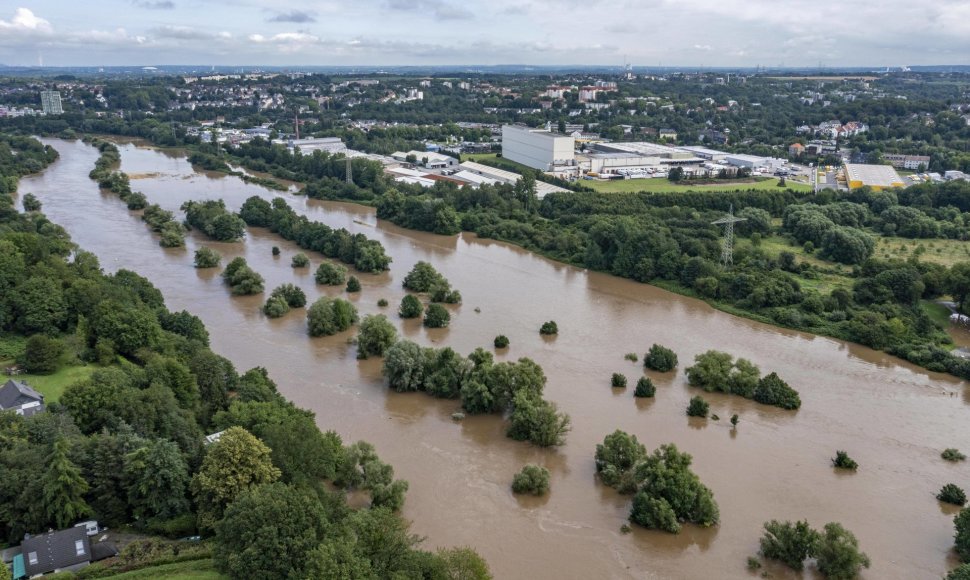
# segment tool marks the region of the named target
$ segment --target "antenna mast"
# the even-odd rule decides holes
[[[724,236],[722,239],[722,252],[721,259],[723,267],[728,268],[733,265],[734,224],[738,222],[746,221],[746,218],[739,218],[734,216],[733,211],[733,203],[729,209],[728,215],[712,222],[712,225],[724,225]]]
[[[350,157],[346,157],[346,182],[349,184],[353,184],[352,171],[352,163]]]

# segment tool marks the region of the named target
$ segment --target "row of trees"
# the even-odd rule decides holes
[[[542,368],[529,358],[522,358],[515,362],[495,363],[493,355],[481,348],[477,349],[466,358],[449,348],[438,349],[424,348],[410,341],[400,340],[386,350],[382,371],[390,388],[400,392],[422,391],[439,398],[460,399],[463,409],[471,414],[508,413],[509,420],[508,436],[517,440],[526,440],[543,447],[563,445],[571,424],[569,416],[559,411],[554,403],[544,400],[542,396],[546,381]]]
[[[718,351],[710,350],[696,356],[694,365],[686,369],[688,380],[692,386],[703,388],[706,392],[721,392],[738,395],[765,404],[776,406],[790,410],[798,409],[801,404],[799,394],[773,372],[761,378],[759,368],[746,359],[739,358],[735,361],[730,354]]]

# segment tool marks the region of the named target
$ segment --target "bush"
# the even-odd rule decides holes
[[[277,246],[273,246],[272,249],[272,255],[275,256],[279,256],[281,253],[280,248]]]
[[[628,383],[626,376],[620,373],[613,373],[611,377],[611,386],[614,388],[626,388]]]
[[[417,318],[422,316],[424,308],[420,301],[415,295],[408,294],[403,297],[400,305],[398,313],[401,318]]]
[[[40,334],[36,334],[29,337],[26,342],[25,350],[21,358],[20,363],[28,373],[39,374],[53,374],[58,368],[65,349],[62,341]]]
[[[323,261],[317,269],[315,273],[315,280],[317,284],[326,285],[331,285],[335,286],[345,284],[347,269],[342,266]]]
[[[338,298],[322,297],[315,302],[307,311],[308,331],[311,336],[328,336],[347,330],[358,320],[358,314],[353,305],[346,301]]]
[[[946,448],[941,454],[942,459],[953,462],[966,460],[966,456],[958,450],[954,448]]]
[[[542,467],[535,465],[526,465],[522,470],[515,475],[512,482],[512,492],[519,494],[529,494],[537,496],[541,496],[545,494],[549,491],[549,481],[550,475],[548,470]]]
[[[301,252],[293,256],[291,260],[291,266],[295,268],[301,268],[309,266],[310,262],[309,258],[305,254]]]
[[[443,328],[448,326],[450,322],[450,314],[444,307],[439,304],[430,304],[428,307],[424,317],[423,323],[425,327],[432,328]]]
[[[940,501],[963,507],[967,500],[964,490],[952,483],[947,483],[935,497]]]
[[[397,330],[384,315],[369,315],[364,317],[359,327],[357,342],[358,350],[357,359],[365,359],[372,355],[382,357],[387,350],[397,339]]]
[[[556,321],[548,321],[543,323],[539,331],[541,335],[558,335],[558,327]]]
[[[848,456],[847,452],[839,450],[836,454],[836,457],[832,459],[833,466],[837,468],[852,470],[857,470],[858,466],[857,462]]]
[[[690,468],[692,458],[689,454],[679,452],[675,444],[663,445],[637,465],[635,471],[639,487],[634,499],[630,519],[635,523],[646,527],[660,529],[676,534],[680,529],[681,521],[706,526],[716,525],[719,520],[719,509],[710,489],[703,485]]]
[[[264,289],[263,285],[264,281],[262,277],[248,266],[245,259],[241,257],[237,257],[228,264],[222,274],[224,280],[230,287],[232,294],[237,295],[249,295],[261,293]]]
[[[656,389],[650,378],[645,376],[639,378],[634,393],[634,397],[649,398],[654,397]]]
[[[38,198],[32,193],[28,193],[23,196],[22,203],[25,212],[37,212],[41,210],[42,204]]]
[[[970,580],[970,564],[964,564],[952,570],[946,576],[945,580]]]
[[[403,281],[403,287],[414,292],[431,292],[435,286],[447,285],[445,278],[439,273],[435,269],[429,262],[419,261],[405,277]]]
[[[497,335],[494,340],[494,347],[498,349],[507,348],[510,343],[509,339],[504,335]]]
[[[849,580],[857,577],[862,568],[870,568],[870,558],[858,549],[858,541],[854,535],[839,524],[833,522],[825,525],[820,539],[815,557],[818,570],[825,577],[838,580]]]
[[[134,211],[135,210],[141,210],[146,208],[148,204],[147,198],[142,192],[133,192],[125,198],[127,209]]]
[[[799,394],[784,381],[778,377],[777,373],[772,372],[759,380],[752,398],[759,403],[776,406],[788,410],[794,410],[799,408],[801,404]]]
[[[624,359],[629,361],[636,362],[640,359],[639,358],[637,354],[632,352],[624,355]]]
[[[221,260],[220,254],[208,247],[202,247],[195,251],[194,260],[194,264],[196,268],[213,268],[218,266]]]
[[[267,300],[262,309],[265,315],[270,318],[278,318],[283,316],[289,312],[290,308],[286,302],[281,296],[271,295]]]
[[[521,389],[514,397],[507,436],[515,440],[528,441],[540,447],[558,446],[564,444],[566,434],[570,429],[570,417],[566,414],[560,413],[554,403],[541,399],[538,395]]]
[[[709,411],[709,403],[699,396],[695,396],[690,401],[686,412],[688,416],[695,417],[706,417]]]
[[[760,541],[760,553],[764,558],[778,560],[794,570],[801,571],[807,558],[814,557],[821,538],[820,534],[809,526],[808,521],[790,522],[779,522],[774,519],[764,524],[765,531]]]
[[[356,276],[350,276],[347,282],[346,289],[347,293],[355,293],[361,291],[361,284],[359,280]]]
[[[637,489],[637,482],[634,470],[638,464],[646,458],[647,454],[646,449],[638,440],[636,436],[616,429],[612,434],[606,436],[602,444],[597,444],[595,454],[596,471],[603,484],[615,489],[620,493],[625,494],[634,493]]]
[[[955,534],[955,548],[959,556],[964,563],[970,563],[970,508],[965,508],[954,518]]]
[[[649,350],[644,356],[644,366],[649,369],[661,372],[668,372],[674,369],[678,363],[678,359],[676,353],[670,349],[658,344],[653,344]]]
[[[378,300],[377,305],[378,307],[383,308],[387,307],[389,304],[387,300],[382,298]]]

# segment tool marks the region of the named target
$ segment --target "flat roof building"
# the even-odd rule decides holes
[[[61,97],[59,91],[41,91],[40,94],[42,110],[46,114],[62,114],[63,112]]]
[[[487,178],[495,182],[510,184],[516,183],[522,176],[517,173],[501,169],[491,167],[480,163],[467,161],[460,164],[461,170],[459,174],[469,173]],[[570,190],[538,180],[536,182],[536,196],[541,199],[550,193],[567,192]]]
[[[287,146],[292,150],[299,149],[302,154],[308,155],[315,151],[324,151],[330,153],[345,152],[346,146],[339,137],[324,137],[322,138],[315,138],[293,139],[287,141]]]
[[[558,166],[570,166],[575,165],[575,138],[568,135],[555,134],[543,129],[533,129],[525,126],[515,125],[503,125],[502,130],[502,157],[541,171],[552,171]]]
[[[847,163],[844,167],[847,184],[850,190],[865,186],[878,190],[896,187],[905,187],[905,183],[893,167],[888,165],[852,164]]]

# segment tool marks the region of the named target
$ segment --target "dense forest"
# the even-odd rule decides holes
[[[0,343],[29,371],[48,374],[66,366],[86,366],[90,376],[69,385],[58,401],[50,401],[45,411],[26,418],[11,412],[0,413],[0,533],[5,541],[18,542],[25,534],[66,527],[88,516],[112,528],[127,525],[141,533],[177,538],[201,533],[218,569],[234,577],[275,578],[319,577],[324,571],[343,570],[354,578],[488,578],[487,566],[471,549],[424,550],[396,511],[402,506],[408,483],[394,479],[392,467],[382,462],[367,442],[345,444],[336,433],[319,431],[313,414],[286,401],[264,369],[256,368],[240,373],[230,361],[208,349],[208,334],[200,319],[186,311],[170,312],[161,293],[146,279],[127,269],[106,275],[95,256],[74,245],[64,230],[37,212],[19,213],[7,194],[0,197]],[[345,498],[349,491],[366,494],[366,508],[350,508]],[[94,564],[84,571],[86,578],[105,573],[104,564]],[[14,175],[44,167],[25,155],[30,167],[18,166]]]

